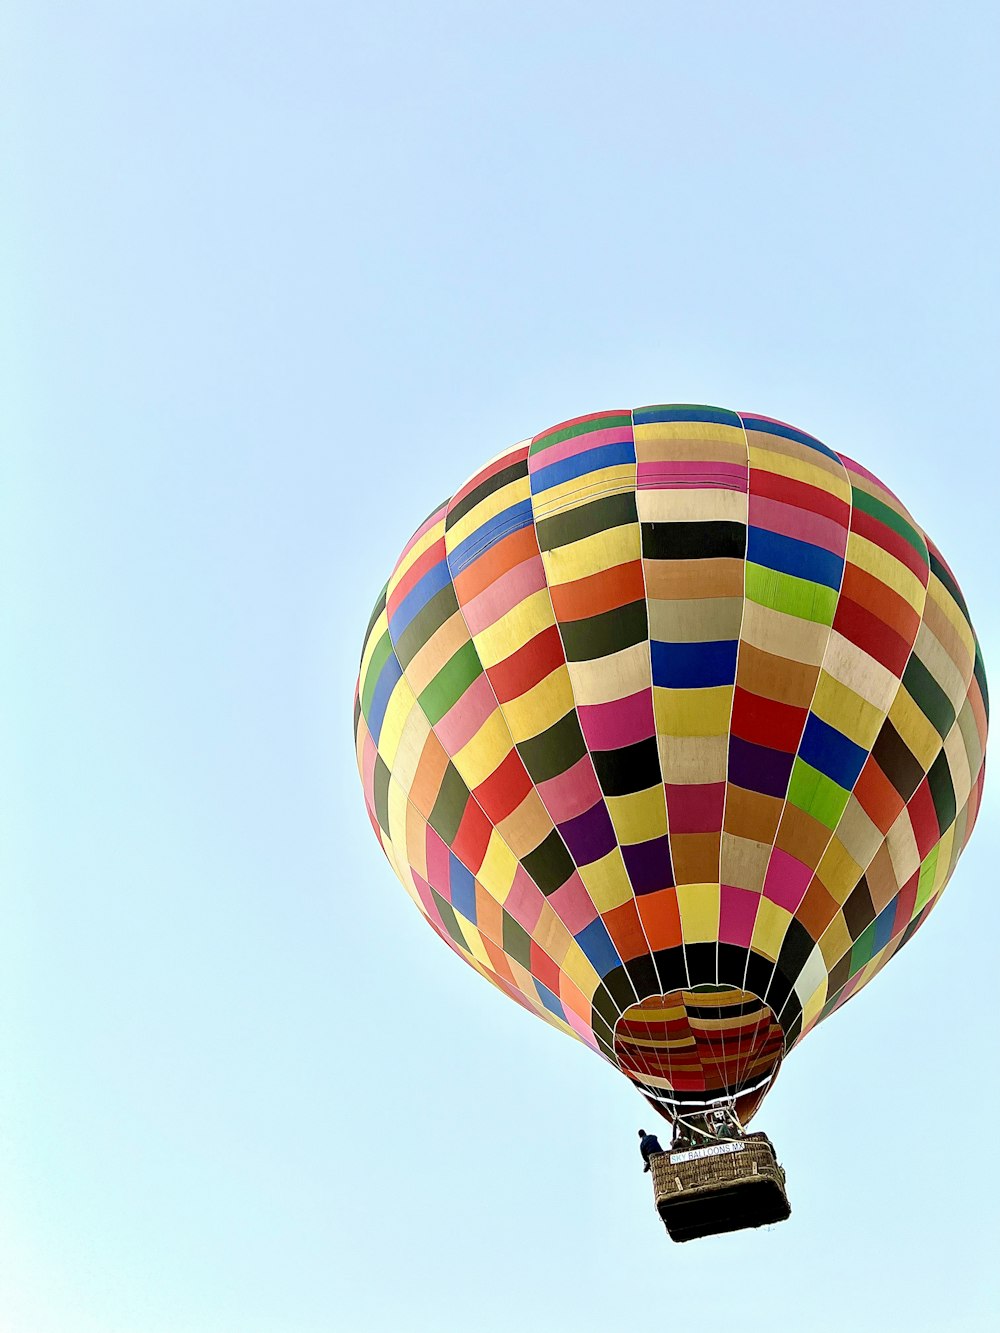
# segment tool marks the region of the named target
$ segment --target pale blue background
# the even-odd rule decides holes
[[[990,1328],[997,1309],[997,796],[989,790],[979,830],[939,914],[874,985],[797,1051],[762,1117],[788,1167],[794,1218],[776,1230],[671,1248],[655,1218],[635,1145],[644,1104],[597,1059],[504,1001],[433,938],[390,873],[364,817],[349,728],[356,664],[370,607],[403,541],[429,510],[497,450],[568,415],[658,401],[706,401],[793,421],[884,474],[947,553],[973,606],[988,664],[997,662],[997,10],[994,4],[363,3],[10,0],[2,23],[5,223],[2,513],[3,885],[0,897],[0,1328],[6,1333],[443,1333]],[[915,1179],[915,1155],[945,1143],[929,1181]]]

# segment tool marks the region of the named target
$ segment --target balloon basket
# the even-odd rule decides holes
[[[785,1190],[785,1175],[766,1136],[761,1134],[681,1152],[654,1154],[650,1159],[656,1209],[673,1241],[682,1242],[712,1235],[773,1224],[789,1218],[790,1207]]]

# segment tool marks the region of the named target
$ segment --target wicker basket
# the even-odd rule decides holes
[[[656,1207],[673,1241],[683,1241],[708,1235],[771,1224],[786,1219],[791,1211],[785,1191],[785,1174],[776,1159],[773,1147],[765,1135],[753,1135],[742,1139],[714,1144],[687,1152],[653,1154],[650,1161]]]

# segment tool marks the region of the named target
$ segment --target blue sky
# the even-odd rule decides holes
[[[371,604],[411,529],[486,458],[529,433],[581,412],[660,401],[706,401],[790,420],[882,474],[943,549],[965,589],[990,667],[1000,658],[995,556],[998,471],[992,403],[998,352],[996,7],[984,3],[778,4],[368,3],[11,2],[3,19],[5,236],[3,349],[2,882],[0,901],[0,1326],[15,1333],[409,1333],[522,1329],[574,1333],[634,1327],[987,1330],[998,1306],[996,1100],[997,797],[989,784],[980,825],[938,914],[874,984],[794,1053],[761,1119],[786,1161],[794,1216],[776,1230],[671,1248],[654,1214],[635,1145],[644,1105],[600,1061],[507,1003],[436,941],[389,872],[365,819],[349,730],[357,660]],[[977,1143],[972,1170],[945,1152],[928,1191],[914,1176],[915,1156],[945,1139]]]

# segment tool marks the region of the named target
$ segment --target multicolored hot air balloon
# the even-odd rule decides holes
[[[363,651],[355,710],[357,753],[370,820],[392,867],[432,927],[456,953],[520,1005],[601,1053],[671,1118],[687,1109],[726,1103],[746,1122],[773,1081],[783,1057],[814,1026],[859,991],[918,929],[941,895],[975,823],[983,782],[988,700],[982,660],[963,597],[947,564],[902,503],[868,470],[801,431],[765,417],[707,407],[670,405],[588,415],[552,428],[500,454],[431,514],[406,545],[374,610]]]

